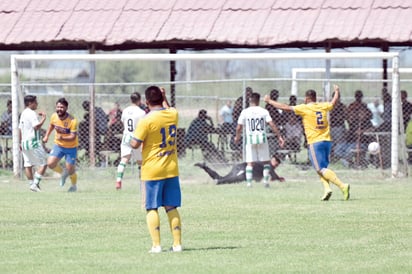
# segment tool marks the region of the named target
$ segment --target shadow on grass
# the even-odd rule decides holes
[[[232,250],[240,248],[241,247],[235,246],[229,246],[227,247],[211,247],[195,248],[190,248],[184,247],[184,252],[189,251],[201,251],[218,250]]]

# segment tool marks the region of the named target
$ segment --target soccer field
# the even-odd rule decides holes
[[[345,182],[351,183],[351,199],[343,202],[341,192],[335,188],[330,202],[321,202],[322,187],[313,170],[302,171],[284,164],[278,172],[288,180],[283,183],[274,182],[268,190],[259,183],[248,189],[242,184],[216,186],[199,170],[193,170],[193,176],[182,176],[183,206],[180,211],[183,223],[183,253],[147,254],[151,244],[145,221],[145,214],[140,205],[140,191],[136,176],[129,167],[121,192],[114,189],[114,169],[96,169],[92,171],[85,169],[79,170],[79,192],[67,193],[67,187],[59,188],[59,178],[47,178],[42,183],[43,193],[31,193],[25,181],[12,179],[10,174],[0,170],[0,273],[344,273],[410,273],[412,266],[412,184],[410,179],[393,180],[382,176],[378,170],[356,171],[336,171]],[[165,212],[161,210],[161,224],[162,246],[166,251],[171,245],[171,238]]]

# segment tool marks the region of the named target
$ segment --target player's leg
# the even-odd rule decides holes
[[[68,175],[67,170],[62,168],[59,164],[58,164],[62,157],[64,157],[64,153],[63,148],[55,144],[54,144],[52,149],[47,160],[47,166],[61,176],[60,182],[60,186],[63,186]]]
[[[179,177],[170,178],[165,180],[166,181],[163,192],[165,208],[167,214],[170,227],[173,239],[173,243],[171,251],[178,252],[182,251],[181,238],[181,218],[177,208],[181,206],[181,192],[180,188]]]
[[[47,156],[46,152],[43,147],[40,147],[33,150],[33,153],[35,157],[36,161],[35,165],[38,167],[36,173],[35,171],[33,183],[40,189],[40,183],[45,172],[47,167]]]
[[[225,178],[221,176],[217,173],[217,172],[212,169],[205,164],[201,163],[197,163],[194,165],[202,169],[214,180],[219,180]]]
[[[251,187],[252,186],[253,174],[253,162],[257,161],[258,159],[257,152],[254,146],[256,146],[251,144],[246,144],[245,147],[246,162],[247,164],[245,168],[246,179],[247,187]]]
[[[323,143],[325,142],[316,142],[318,143],[310,144],[308,145],[309,157],[313,167],[314,167],[318,174],[324,189],[324,193],[321,199],[323,201],[328,201],[332,194],[328,178],[324,177],[321,171],[323,167],[327,166],[328,162],[328,158],[325,153]]]
[[[35,176],[33,176],[33,169],[36,164],[38,164],[38,162],[34,153],[33,154],[34,150],[23,150],[22,154],[23,154],[25,173],[27,179],[30,187],[30,190],[34,192],[40,192],[40,188],[39,187],[38,182],[35,182]]]
[[[144,201],[147,214],[146,215],[146,219],[147,225],[152,242],[152,246],[149,252],[152,253],[160,253],[162,250],[161,246],[160,229],[160,218],[158,212],[158,208],[162,206],[162,196],[163,188],[165,181],[163,180],[158,180],[156,181],[147,181],[144,183],[144,187],[142,187],[142,197]]]
[[[268,143],[264,143],[262,144],[256,145],[257,155],[258,156],[257,161],[259,161],[263,163],[263,183],[265,187],[269,187],[270,169],[270,162],[269,147]]]
[[[77,176],[75,168],[76,161],[77,155],[77,148],[65,148],[64,151],[65,151],[66,167],[67,173],[70,178],[71,182],[71,187],[67,190],[70,192],[76,192],[77,190]]]

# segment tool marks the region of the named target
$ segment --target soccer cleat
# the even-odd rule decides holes
[[[30,190],[34,192],[41,192],[41,190],[38,184],[34,184],[34,183],[30,186]]]
[[[326,192],[325,192],[322,198],[321,197],[321,201],[328,201],[332,195],[332,191],[330,190]]]
[[[116,184],[116,190],[120,190],[122,187],[122,182],[121,181],[117,181]]]
[[[77,185],[72,185],[68,190],[68,192],[76,192],[77,190]]]
[[[350,185],[348,184],[346,184],[343,189],[342,191],[343,193],[344,198],[345,202],[347,200],[349,200],[350,196]]]
[[[149,251],[149,253],[161,253],[162,251],[162,250],[161,246],[152,246],[152,247]]]
[[[171,252],[182,252],[183,250],[182,246],[180,245],[176,245],[178,246],[172,246],[170,249]]]
[[[247,184],[248,189],[249,188],[253,186],[252,185],[249,181]]]
[[[269,183],[265,183],[263,184],[265,188],[269,188],[270,187]]]
[[[69,175],[67,171],[65,169],[61,175],[60,182],[60,186],[63,187],[66,181],[67,177],[69,177]]]

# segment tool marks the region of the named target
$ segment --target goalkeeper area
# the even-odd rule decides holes
[[[362,52],[356,53],[335,52],[331,53],[261,53],[147,54],[99,54],[93,55],[79,54],[13,55],[11,59],[13,112],[13,127],[17,128],[18,115],[23,109],[23,97],[29,94],[36,95],[39,103],[38,110],[44,110],[49,118],[54,111],[55,102],[62,96],[70,102],[68,111],[79,120],[79,166],[92,169],[103,168],[113,170],[113,179],[119,158],[122,127],[117,123],[122,110],[130,104],[130,94],[136,91],[140,93],[144,104],[144,90],[149,84],[165,87],[169,101],[179,112],[178,139],[177,149],[181,166],[190,166],[181,170],[181,178],[189,180],[201,171],[192,166],[199,161],[223,172],[234,164],[243,162],[243,147],[233,143],[234,125],[228,125],[221,114],[222,108],[227,105],[233,108],[232,118],[236,119],[236,109],[239,105],[239,98],[244,98],[239,106],[244,109],[247,99],[246,90],[250,89],[261,94],[260,106],[265,107],[263,96],[277,90],[278,102],[303,104],[305,90],[310,89],[317,91],[319,101],[331,100],[332,84],[339,84],[341,91],[341,101],[346,109],[334,114],[335,119],[343,121],[343,128],[331,128],[334,145],[330,163],[338,170],[372,170],[384,178],[396,178],[408,176],[409,172],[400,95],[400,90],[411,90],[410,71],[401,72],[398,53],[382,53]],[[280,148],[271,131],[267,132],[271,155],[276,154],[282,158],[282,166],[298,171],[310,169],[303,133],[296,134],[289,130],[300,126],[294,121],[290,121],[287,114],[279,112],[271,115],[285,138],[289,140],[286,147]],[[362,101],[370,112],[371,117],[361,118],[365,114],[347,111],[359,90],[362,94]],[[16,176],[21,174],[22,166],[19,143],[13,142],[13,171]],[[207,128],[190,127],[202,112],[207,116]],[[377,155],[370,155],[367,150],[368,143],[378,141],[382,151]],[[91,105],[89,112],[84,108],[85,100]],[[306,69],[297,74],[293,72],[295,68]],[[100,108],[106,115],[98,115]],[[345,68],[344,73],[336,71]],[[51,136],[48,147],[52,146]]]

